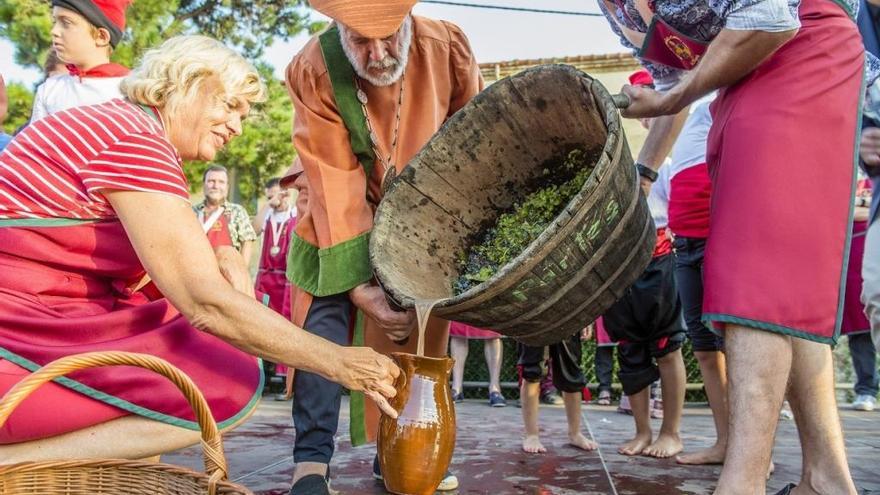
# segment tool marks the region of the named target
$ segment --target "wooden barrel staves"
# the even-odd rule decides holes
[[[433,315],[494,330],[528,345],[548,345],[566,338],[601,316],[643,272],[651,258],[655,239],[654,226],[611,94],[597,81],[568,65],[539,66],[493,84],[453,116],[393,182],[378,208],[370,243],[370,258],[375,273],[389,298],[400,307],[412,308],[417,299],[445,299],[436,306]],[[452,285],[459,275],[456,258],[473,243],[475,233],[493,224],[500,212],[511,207],[515,194],[541,174],[545,168],[576,149],[596,149],[600,159],[579,193],[571,200],[560,215],[526,249],[486,281],[456,296]]]

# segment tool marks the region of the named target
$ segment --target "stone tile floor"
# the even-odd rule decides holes
[[[466,401],[457,407],[458,421],[457,445],[451,468],[461,482],[461,488],[449,495],[504,494],[565,495],[574,494],[664,495],[669,494],[711,495],[720,466],[681,466],[670,460],[623,456],[616,453],[617,444],[631,437],[634,428],[631,417],[616,413],[615,408],[590,405],[584,407],[585,430],[600,443],[600,451],[588,453],[566,446],[566,427],[564,409],[560,406],[541,406],[542,440],[549,453],[529,456],[520,450],[521,410],[511,403],[507,408],[489,408],[484,401]],[[286,495],[293,466],[291,451],[294,434],[290,418],[290,402],[276,402],[267,396],[251,420],[224,438],[231,478],[262,495]],[[842,413],[851,471],[862,494],[880,494],[880,412],[864,413],[843,408]],[[333,488],[344,494],[385,494],[384,487],[370,476],[374,446],[352,448],[348,441],[347,403],[343,403],[337,451],[332,466]],[[799,477],[800,449],[794,423],[781,419],[774,454],[776,470],[768,482],[768,493],[772,494]],[[714,437],[714,429],[710,412],[707,407],[690,406],[685,409],[682,431],[686,452],[709,446]],[[164,462],[202,469],[200,451],[194,446],[162,457]],[[660,421],[653,420],[657,431]]]

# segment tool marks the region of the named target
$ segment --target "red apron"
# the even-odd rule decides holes
[[[275,232],[268,223],[272,218],[267,219],[267,227],[263,229],[264,235],[263,245],[255,283],[255,291],[260,292],[268,296],[269,307],[275,311],[290,319],[289,282],[286,277],[287,255],[289,244],[296,222],[296,217],[294,216],[285,222],[280,230],[277,245],[275,243]],[[276,364],[276,374],[284,376],[287,372],[287,366]]]
[[[278,234],[280,238],[275,245],[275,234],[268,224],[264,231],[262,250],[255,282],[255,289],[269,296],[269,305],[272,309],[290,319],[289,300],[285,305],[285,289],[289,283],[286,278],[287,256],[289,244],[293,230],[296,224],[296,217],[294,216],[284,223]],[[277,247],[277,251],[273,252],[275,247]]]
[[[604,321],[602,317],[599,317],[595,322],[594,326],[597,343],[598,347],[612,347],[618,345],[610,337],[607,332],[604,325]]]
[[[871,332],[870,323],[866,316],[864,304],[860,300],[863,285],[863,281],[861,272],[868,222],[854,222],[853,227],[853,233],[846,279],[846,289],[841,334],[850,335]]]
[[[721,91],[712,106],[713,121],[706,155],[712,183],[710,230],[705,254],[703,320],[720,330],[727,322],[832,344],[839,334],[849,244],[860,99],[864,65],[864,51],[857,27],[840,6],[829,0],[803,0],[800,5],[801,28],[796,36],[740,82]]]
[[[207,399],[216,420],[223,426],[230,425],[256,406],[263,384],[259,361],[206,332],[194,329],[165,298],[152,301],[141,292],[132,293],[130,288],[143,278],[144,271],[118,220],[61,227],[0,227],[0,394],[4,393],[20,378],[25,369],[32,370],[55,359],[72,354],[108,350],[146,353],[168,360],[192,378]],[[197,429],[190,407],[177,389],[161,376],[138,368],[114,367],[80,371],[69,376],[72,380],[46,387],[12,415],[0,432],[0,443],[16,443],[62,434],[132,413],[186,428]]]
[[[489,330],[479,328],[458,322],[450,322],[449,333],[450,337],[456,337],[470,339],[486,340],[499,338],[503,337],[499,333]]]

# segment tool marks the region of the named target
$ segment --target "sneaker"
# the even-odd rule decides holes
[[[507,404],[505,399],[500,392],[490,392],[488,401],[490,407],[505,407]]]
[[[658,419],[663,419],[663,403],[662,399],[651,399],[650,404],[650,414],[651,418]]]
[[[611,405],[611,400],[612,398],[610,390],[603,390],[599,392],[596,404],[602,406],[607,406]]]
[[[327,481],[324,476],[317,474],[312,474],[300,478],[291,488],[288,495],[330,495],[330,492]]]
[[[444,477],[441,481],[437,488],[437,491],[449,491],[456,490],[459,486],[459,482],[456,476],[447,471]]]
[[[628,395],[622,395],[617,410],[618,413],[629,415],[632,415],[632,409]]]
[[[861,411],[873,411],[875,407],[876,401],[875,397],[868,395],[858,395],[852,404],[853,409]]]
[[[780,419],[789,420],[793,420],[794,416],[788,403],[788,401],[784,401],[783,405],[780,411]]]
[[[459,486],[459,482],[456,476],[447,471],[444,477],[441,481],[436,490],[439,491],[449,491],[457,489]],[[372,474],[374,479],[382,481],[383,479],[378,459],[378,455],[374,456]]]
[[[552,391],[541,395],[540,400],[541,403],[549,405],[556,405],[556,406],[564,404],[564,400],[561,396],[558,391]]]

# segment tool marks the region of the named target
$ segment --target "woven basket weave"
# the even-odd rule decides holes
[[[181,390],[193,409],[200,427],[205,467],[204,473],[166,464],[118,459],[98,460],[78,460],[47,462],[30,462],[0,466],[0,495],[185,495],[206,494],[213,495],[253,495],[248,489],[227,481],[227,467],[219,431],[202,394],[187,376],[164,360],[149,355],[120,352],[98,352],[69,356],[52,362],[28,376],[7,392],[0,402],[0,426],[2,426],[18,405],[42,384],[72,372],[91,367],[116,365],[135,366],[151,370],[167,377]]]

